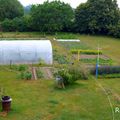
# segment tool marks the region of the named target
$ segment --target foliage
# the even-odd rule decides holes
[[[69,31],[69,28],[71,28],[72,21],[74,18],[73,10],[72,9],[70,5],[69,4],[65,4],[64,2],[57,1],[53,1],[51,2],[47,1],[42,4],[37,5],[33,5],[31,11],[32,22],[34,30],[44,32],[48,32],[48,33],[60,31],[62,30]]]
[[[78,39],[78,36],[74,35],[76,34],[71,33],[67,34],[69,33],[64,33],[60,32],[62,33],[56,33],[55,36],[56,39]]]
[[[117,74],[106,74],[100,75],[97,77],[102,78],[120,78],[120,74],[119,73]]]
[[[54,54],[54,56],[53,56],[55,61],[56,61],[60,64],[68,64],[68,61],[64,55]]]
[[[10,69],[17,71],[24,71],[28,70],[28,65],[12,65],[11,64]]]
[[[54,49],[54,54],[53,55],[54,61],[56,61],[60,64],[68,64],[69,62],[66,57],[65,55],[57,53],[59,52],[55,50]]]
[[[112,65],[113,61],[110,59],[104,59],[100,58],[99,60],[99,64],[102,65]],[[92,64],[96,64],[97,62],[97,58],[95,59],[81,59],[80,61],[85,63]]]
[[[117,2],[116,0],[89,0],[85,3],[81,4],[74,10],[69,4],[65,4],[64,2],[58,1],[56,0],[51,2],[47,1],[42,4],[35,5],[31,6],[31,5],[26,7],[25,10],[25,16],[23,16],[24,10],[22,6],[18,1],[19,0],[0,0],[0,31],[7,32],[18,31],[22,32],[27,31],[34,31],[50,33],[65,32],[73,32],[89,34],[95,34],[110,35],[116,37],[120,37],[120,11],[118,7]],[[67,34],[61,35],[56,34],[55,36],[56,38],[73,39],[77,38],[74,34],[70,34],[69,37]]]
[[[0,0],[0,21],[3,21],[6,17],[8,19],[12,19],[16,17],[20,17],[23,16],[24,12],[23,7],[18,0]]]
[[[37,74],[38,79],[39,78],[43,78],[44,77],[43,72],[39,69],[38,68],[36,72]]]
[[[67,85],[72,84],[76,81],[82,79],[86,80],[87,78],[88,80],[89,75],[88,71],[82,66],[78,65],[72,65],[71,67],[71,65],[68,67],[66,67],[57,71],[57,72],[53,75],[62,77],[64,84]]]
[[[76,48],[76,50],[83,49],[83,50],[90,49],[90,47],[89,47],[84,43],[81,41],[79,42],[71,42],[73,43],[69,42],[60,42],[61,46],[62,45],[67,49],[71,50],[75,50]]]
[[[78,49],[74,49],[70,51],[72,52],[70,53],[74,54],[78,54],[78,51],[81,55],[82,54],[95,55],[97,55],[99,52],[100,56],[102,53],[101,49],[98,53],[98,50],[86,50]]]
[[[15,70],[13,71],[18,71],[19,72],[18,77],[18,78],[22,79],[29,80],[32,78],[32,73],[28,71],[28,65],[11,65],[10,69]]]
[[[18,31],[23,32],[24,31],[28,31],[32,30],[31,27],[31,21],[30,16],[23,16],[25,17],[17,18],[17,17],[12,20],[6,19],[2,22],[1,21],[1,25],[2,31],[10,32],[14,31]]]
[[[32,73],[28,71],[24,71],[26,72],[21,72],[20,74],[20,78],[26,80],[31,80],[32,78]]]
[[[75,12],[75,16],[77,27],[77,31],[81,33],[85,33],[100,34],[109,34],[109,32],[110,28],[111,28],[118,25],[119,20],[120,16],[120,12],[118,7],[117,2],[116,0],[88,0],[86,3],[82,4],[80,4],[77,8]]]
[[[18,71],[26,71],[28,69],[28,65],[19,65],[18,67]]]

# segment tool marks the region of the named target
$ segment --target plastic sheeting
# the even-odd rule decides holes
[[[51,42],[48,40],[15,40],[11,41],[0,41],[0,64],[27,64],[38,63],[42,60],[43,61],[47,64],[52,64],[53,61],[52,48]]]
[[[80,42],[80,40],[78,39],[57,39],[57,41],[62,42]]]

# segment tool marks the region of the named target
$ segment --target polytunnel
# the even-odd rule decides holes
[[[11,40],[9,41],[0,41],[0,64],[34,64],[38,63],[42,60],[43,61],[47,64],[52,64],[53,60],[52,47],[51,42],[48,40]]]

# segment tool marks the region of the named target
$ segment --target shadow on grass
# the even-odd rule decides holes
[[[60,88],[54,87],[55,90],[59,92],[60,90],[60,92],[64,91],[62,92],[74,90],[76,89],[85,87],[85,84],[76,82],[73,84],[65,86],[65,88]]]

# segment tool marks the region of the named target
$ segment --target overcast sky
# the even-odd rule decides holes
[[[63,1],[66,3],[68,3],[74,8],[75,8],[81,3],[83,3],[87,1],[88,0],[60,0]],[[18,0],[25,6],[32,4],[37,4],[42,3],[47,0]],[[119,5],[120,8],[120,0],[117,0]],[[48,0],[51,1],[53,0]]]

